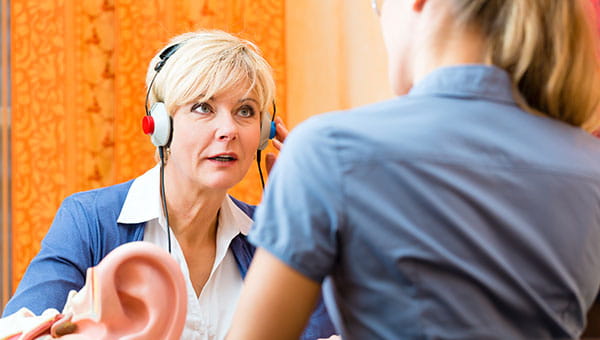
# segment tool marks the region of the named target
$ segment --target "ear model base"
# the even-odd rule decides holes
[[[167,112],[165,104],[161,102],[155,102],[150,109],[150,115],[144,116],[142,123],[144,133],[150,135],[153,145],[160,147],[167,146],[170,141],[172,128],[171,125],[171,119]]]

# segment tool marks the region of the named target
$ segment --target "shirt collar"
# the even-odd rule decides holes
[[[479,65],[462,65],[458,66],[441,67],[431,72],[413,86],[409,93],[409,96],[425,95],[433,95],[468,98],[477,98],[514,104],[513,89],[511,79],[507,72],[495,66]]]
[[[133,224],[145,222],[162,217],[162,209],[160,203],[160,165],[157,165],[134,180],[130,188],[117,221],[118,223]]]
[[[251,225],[252,227],[253,220],[236,205],[233,201],[229,195],[227,195],[221,206],[219,216],[219,228],[227,228],[230,226],[234,227],[233,231],[236,235],[241,232],[244,235],[248,235]]]
[[[129,190],[117,222],[125,224],[135,224],[149,221],[155,219],[159,219],[159,223],[163,226],[163,216],[160,198],[160,165],[157,165],[134,180]],[[220,207],[219,220],[219,228],[224,228],[235,235],[241,232],[242,234],[247,235],[253,222],[251,218],[248,216],[233,202],[231,198],[227,195]]]

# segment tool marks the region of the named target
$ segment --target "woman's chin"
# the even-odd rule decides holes
[[[226,191],[232,188],[239,183],[240,183],[243,177],[235,176],[216,176],[205,180],[204,185],[206,187],[215,190],[224,190]]]

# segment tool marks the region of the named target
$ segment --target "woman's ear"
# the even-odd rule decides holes
[[[132,242],[120,246],[107,255],[96,267],[88,269],[85,288],[70,298],[63,313],[72,315],[70,323],[75,325],[73,334],[78,334],[93,339],[107,340],[112,339],[125,339],[129,340],[156,339],[175,340],[180,338],[185,321],[187,309],[187,297],[185,281],[177,263],[167,252],[157,246],[147,242]]]

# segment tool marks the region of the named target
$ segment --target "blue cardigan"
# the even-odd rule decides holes
[[[42,242],[41,249],[28,267],[15,293],[3,311],[3,317],[12,314],[24,306],[39,316],[47,308],[63,309],[69,290],[79,290],[84,286],[87,269],[96,265],[111,251],[122,244],[143,239],[145,223],[131,224],[120,224],[117,220],[133,180],[117,185],[74,194],[66,198],[59,209],[49,230]],[[334,328],[322,301],[311,317],[302,339],[315,339],[321,337],[327,337],[334,333]],[[230,246],[238,265],[243,279],[246,274],[255,250],[244,235],[240,234],[232,240]],[[255,207],[232,198],[235,204],[252,219]]]

